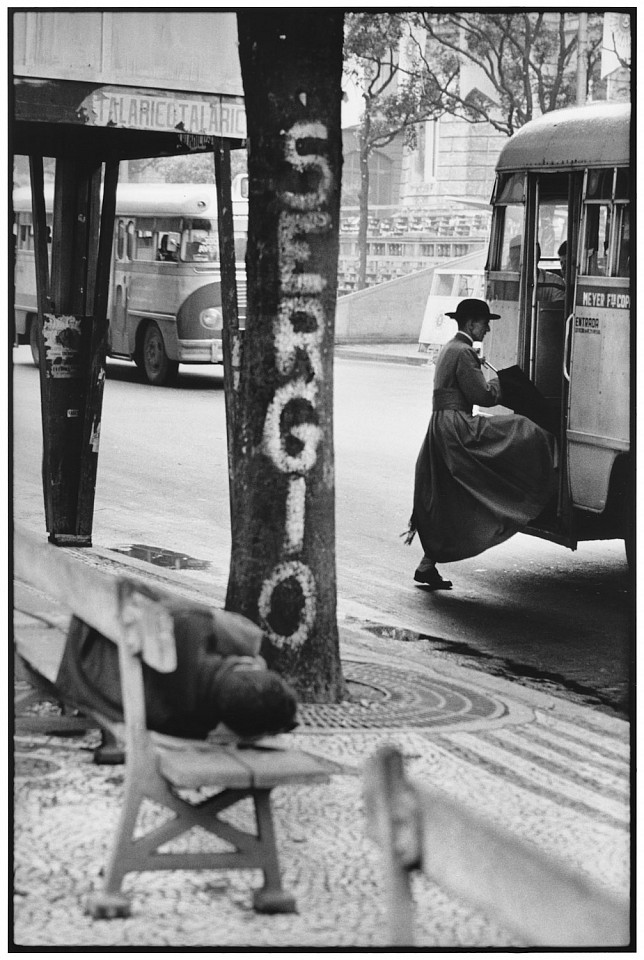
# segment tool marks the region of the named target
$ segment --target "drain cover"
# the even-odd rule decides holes
[[[349,693],[351,698],[338,704],[299,704],[298,715],[301,731],[308,728],[343,729],[349,728],[450,727],[476,720],[499,718],[508,712],[505,704],[478,690],[454,681],[396,669],[386,665],[368,663],[344,662],[343,667]]]
[[[184,554],[158,547],[139,544],[133,544],[127,547],[117,547],[111,548],[116,552],[166,568],[178,570],[204,570],[210,567],[210,562],[194,558]]]

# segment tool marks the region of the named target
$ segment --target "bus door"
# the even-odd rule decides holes
[[[127,323],[129,288],[135,238],[135,226],[133,220],[123,217],[118,217],[116,222],[112,282],[112,293],[109,336],[110,352],[123,355],[128,355],[130,351],[128,342]]]
[[[583,188],[583,205],[577,262],[577,279],[573,309],[567,324],[567,350],[565,376],[570,381],[566,438],[568,467],[571,495],[574,505],[591,513],[602,513],[607,503],[611,475],[616,459],[629,451],[630,427],[630,256],[629,169],[612,168],[586,171]]]
[[[568,402],[568,383],[564,374],[567,320],[571,313],[574,300],[574,272],[569,267],[568,249],[577,249],[581,185],[581,174],[562,172],[530,174],[528,186],[525,322],[524,362],[520,364],[548,403],[557,441],[557,498],[542,515],[530,524],[532,529],[544,531],[563,544],[573,548],[577,543],[569,486],[566,446],[566,414]]]

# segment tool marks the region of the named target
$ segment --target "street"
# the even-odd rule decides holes
[[[430,411],[433,367],[337,358],[335,365],[335,430],[338,615],[371,623],[376,634],[428,645],[437,656],[453,656],[465,663],[625,715],[628,697],[631,596],[622,541],[583,543],[576,552],[522,534],[476,558],[440,567],[454,583],[454,590],[431,593],[414,585],[412,574],[422,552],[417,539],[409,548],[402,538],[411,511],[414,465]],[[176,388],[166,389],[144,385],[134,364],[109,360],[104,399],[93,539],[95,547],[128,551],[133,545],[159,548],[192,557],[195,569],[186,569],[185,576],[211,585],[214,600],[224,601],[230,544],[223,382],[221,367],[182,367]],[[26,346],[14,351],[14,519],[45,534],[41,474],[41,432],[38,375]]]

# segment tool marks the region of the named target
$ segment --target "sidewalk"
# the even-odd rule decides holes
[[[335,358],[369,360],[381,362],[399,363],[417,365],[426,365],[429,361],[429,354],[419,352],[419,346],[418,341],[412,342],[382,343],[364,343],[336,344],[334,352]]]
[[[602,713],[456,664],[448,655],[428,654],[421,640],[397,631],[372,633],[364,622],[345,615],[340,621],[341,657],[352,700],[339,705],[300,705],[298,730],[288,735],[295,747],[341,762],[347,771],[327,784],[274,791],[275,818],[284,885],[297,899],[299,914],[270,916],[253,913],[250,892],[262,883],[259,871],[165,872],[126,875],[124,888],[134,896],[131,918],[96,922],[83,914],[83,901],[98,885],[118,813],[124,768],[93,765],[90,751],[99,739],[94,731],[79,737],[54,737],[34,729],[39,724],[18,719],[15,746],[15,943],[21,946],[253,948],[382,948],[388,946],[381,855],[366,833],[362,813],[362,767],[378,746],[391,742],[402,750],[409,776],[431,788],[438,788],[613,891],[628,894],[629,842],[629,724]],[[521,947],[520,943],[419,875],[413,882],[416,911],[416,946],[432,948]],[[44,644],[66,626],[67,612],[56,602],[23,583],[15,583],[15,633],[35,632]],[[114,566],[142,579],[151,578],[184,595],[215,603],[198,580],[114,554]],[[35,710],[42,715],[56,708],[40,705]],[[153,807],[145,817],[160,816]]]

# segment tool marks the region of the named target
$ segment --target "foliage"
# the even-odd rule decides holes
[[[435,114],[435,98],[429,97],[427,87],[434,85],[419,69],[406,70],[399,60],[400,41],[409,36],[409,24],[404,16],[390,13],[348,13],[345,18],[345,38],[344,43],[345,75],[353,81],[360,90],[364,104],[363,127],[367,136],[370,151],[390,143],[398,133],[405,132],[409,145],[415,144],[415,125]]]
[[[189,154],[172,157],[161,157],[132,160],[128,162],[128,177],[133,182],[202,183],[215,183],[214,157],[210,151],[205,153]],[[232,176],[246,171],[246,151],[234,150],[231,153],[231,162]]]
[[[489,122],[499,131],[509,136],[535,116],[574,103],[576,95],[576,61],[578,45],[576,21],[571,14],[548,11],[505,13],[413,13],[401,15],[411,27],[417,63],[425,79],[425,90],[435,98],[435,108],[473,123]],[[588,17],[587,72],[595,98],[601,95],[600,63],[603,17],[592,12]],[[464,88],[462,84],[463,68],[475,69],[485,90]]]

